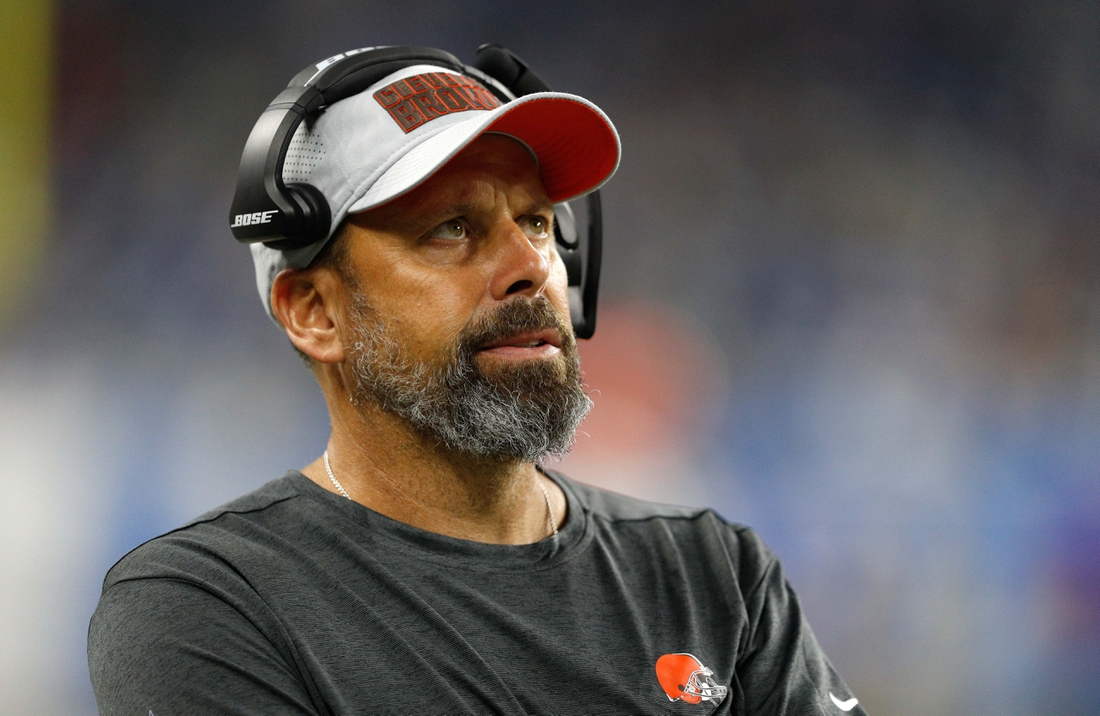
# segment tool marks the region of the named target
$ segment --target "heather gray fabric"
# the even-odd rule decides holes
[[[89,669],[101,715],[251,714],[839,714],[851,695],[819,649],[775,558],[750,529],[728,523],[712,512],[651,504],[586,487],[552,474],[568,496],[568,515],[558,537],[523,546],[486,545],[428,533],[397,522],[318,487],[298,472],[294,472],[135,549],[109,571],[89,632]],[[659,656],[681,653],[693,654],[729,692],[720,703],[670,701],[654,673]],[[857,705],[848,714],[865,714]]]

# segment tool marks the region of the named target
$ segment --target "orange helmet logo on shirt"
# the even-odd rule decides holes
[[[656,662],[656,674],[660,684],[670,701],[681,700],[686,703],[696,704],[706,700],[718,703],[726,696],[729,688],[717,684],[713,678],[713,671],[705,666],[694,655],[683,653],[675,653],[662,655]]]

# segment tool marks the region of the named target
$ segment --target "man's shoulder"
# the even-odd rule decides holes
[[[224,563],[227,555],[235,551],[264,548],[268,523],[285,522],[285,515],[269,516],[264,514],[289,504],[302,494],[292,471],[252,491],[205,513],[176,528],[142,543],[120,558],[108,572],[104,581],[104,590],[120,582],[145,578],[172,578],[185,579]]]
[[[611,523],[654,521],[693,523],[720,529],[748,539],[757,539],[751,528],[739,523],[726,520],[711,507],[694,507],[655,502],[622,494],[606,489],[573,480],[555,472],[554,476],[567,485],[575,494],[579,502],[594,518]]]
[[[292,471],[279,478],[270,481],[253,491],[234,499],[195,518],[174,531],[186,530],[196,525],[215,521],[227,514],[245,514],[262,512],[273,505],[301,496],[301,489],[296,483],[298,473]]]
[[[746,591],[760,584],[767,573],[778,565],[778,560],[756,532],[748,526],[727,520],[712,508],[682,506],[652,502],[562,478],[562,483],[573,492],[582,508],[596,524],[597,538],[610,548],[627,550],[631,559],[643,561],[673,545],[675,550],[690,553],[699,561],[714,565],[727,565]]]
[[[567,483],[574,492],[583,507],[595,517],[610,521],[633,521],[657,518],[676,519],[696,519],[710,510],[698,508],[653,502],[615,492],[567,478],[560,473],[555,472],[554,476]]]

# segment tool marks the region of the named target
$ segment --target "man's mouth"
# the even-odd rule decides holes
[[[557,328],[548,328],[533,331],[528,331],[490,342],[478,350],[479,354],[491,355],[503,358],[514,359],[542,357],[560,354],[561,344],[561,334]]]

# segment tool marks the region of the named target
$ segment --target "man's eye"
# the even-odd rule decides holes
[[[526,222],[529,235],[535,238],[545,238],[549,235],[550,229],[550,223],[546,218],[539,216],[532,216]]]
[[[429,234],[429,238],[435,238],[447,240],[460,240],[466,238],[467,234],[467,226],[462,220],[454,219],[442,223],[434,228]]]

